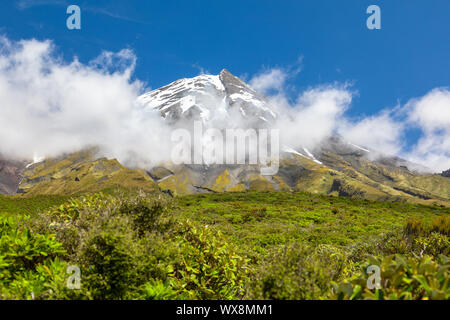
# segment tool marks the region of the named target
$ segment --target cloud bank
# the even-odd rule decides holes
[[[422,97],[410,99],[405,105],[383,110],[374,115],[355,120],[346,116],[345,111],[351,107],[352,99],[356,93],[349,84],[335,84],[311,88],[303,92],[293,102],[288,98],[286,92],[286,81],[289,77],[289,70],[274,68],[259,74],[252,78],[249,83],[255,88],[270,96],[271,103],[277,108],[278,113],[288,116],[280,118],[276,126],[282,129],[282,142],[290,146],[301,145],[312,148],[325,138],[337,132],[348,141],[388,155],[395,155],[429,168],[434,172],[440,172],[450,168],[450,92],[448,88],[436,88]],[[420,131],[420,137],[414,145],[408,148],[405,138],[411,128]]]
[[[5,38],[0,38],[0,101],[1,105],[0,128],[0,153],[16,158],[31,159],[37,156],[44,157],[54,156],[94,145],[101,146],[104,153],[116,157],[121,161],[136,165],[138,161],[157,161],[166,159],[170,151],[168,145],[164,143],[164,137],[169,137],[167,128],[157,114],[142,112],[135,103],[136,99],[145,89],[144,84],[137,80],[130,80],[135,66],[136,58],[130,50],[123,50],[117,53],[105,52],[88,64],[82,64],[76,58],[70,63],[65,62],[55,54],[55,46],[49,41],[31,40],[12,42]]]
[[[446,88],[437,88],[420,98],[410,100],[405,106],[402,112],[406,114],[408,123],[420,129],[422,134],[412,150],[403,155],[411,160],[428,166],[437,170],[445,170],[450,168],[450,91]]]
[[[11,158],[32,159],[38,157],[50,157],[92,146],[100,146],[103,155],[116,158],[128,166],[152,165],[171,159],[173,128],[169,127],[157,112],[147,112],[136,102],[138,97],[149,89],[140,81],[132,78],[137,59],[131,50],[123,50],[117,53],[105,52],[85,65],[75,58],[68,63],[60,57],[51,41],[24,40],[13,43],[3,36],[0,40],[0,153]],[[357,94],[350,84],[333,84],[307,89],[292,101],[286,93],[290,88],[286,81],[301,70],[297,67],[268,69],[254,76],[249,82],[252,87],[268,96],[272,105],[280,116],[273,128],[280,128],[282,144],[294,147],[300,145],[313,149],[320,141],[336,132],[350,142],[387,154],[396,155],[428,167],[437,173],[450,168],[450,91],[446,88],[436,88],[422,97],[414,98],[403,105],[360,119],[352,119],[346,116],[346,112],[351,106],[353,97]],[[405,145],[405,137],[412,128],[422,133],[413,147]],[[233,118],[230,122],[236,124],[237,120]]]

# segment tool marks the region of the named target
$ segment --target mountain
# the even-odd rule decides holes
[[[275,190],[284,191],[301,190],[317,193],[331,194],[378,200],[395,200],[425,203],[435,202],[440,203],[450,201],[450,183],[437,175],[417,173],[418,169],[425,171],[423,167],[400,158],[384,155],[376,151],[346,141],[341,137],[335,135],[326,139],[318,146],[312,150],[299,146],[284,146],[279,173],[273,177],[261,176],[258,166],[244,165],[183,165],[179,166],[164,165],[146,171],[160,187],[181,194],[205,192],[241,191],[246,189],[257,190]],[[174,125],[199,120],[218,128],[232,127],[234,122],[253,128],[260,127],[277,119],[277,113],[267,98],[233,75],[226,70],[222,70],[219,75],[203,75],[188,79],[181,79],[161,88],[145,94],[138,99],[146,110],[160,112],[161,116]]]
[[[128,189],[140,189],[147,192],[156,190],[158,188],[151,178],[141,170],[135,170],[126,168],[115,159],[97,158],[97,151],[94,147],[83,151],[73,153],[31,164],[23,171],[23,178],[18,187],[17,193],[29,195],[46,194],[75,194],[87,192],[95,192],[113,188]]]
[[[138,102],[148,111],[158,110],[163,118],[172,123],[187,120],[200,120],[205,123],[210,122],[220,122],[238,118],[244,121],[237,121],[241,124],[244,123],[249,127],[254,127],[265,122],[272,121],[276,118],[276,114],[269,106],[269,101],[265,97],[254,90],[244,82],[224,69],[217,75],[201,75],[193,78],[185,79],[181,79],[159,89],[154,90],[143,95],[138,98]]]
[[[314,148],[306,148],[300,144],[295,146],[282,146],[282,150],[278,173],[273,176],[262,176],[258,165],[175,165],[171,163],[160,164],[152,168],[128,169],[114,159],[98,158],[95,151],[83,151],[33,164],[26,168],[17,162],[7,162],[0,174],[2,193],[12,193],[15,184],[20,193],[29,194],[76,193],[99,190],[112,186],[150,190],[158,188],[180,194],[242,191],[247,190],[300,191],[364,199],[388,201],[401,201],[425,204],[434,204],[450,206],[450,180],[443,175],[419,173],[424,168],[400,158],[386,155],[348,141],[335,134],[325,139]],[[200,120],[206,126],[222,129],[235,127],[254,128],[268,127],[280,116],[266,97],[226,70],[222,70],[219,75],[202,75],[192,78],[178,80],[166,86],[149,92],[139,97],[137,102],[145,112],[158,112],[167,123],[175,127],[190,126],[194,120]]]

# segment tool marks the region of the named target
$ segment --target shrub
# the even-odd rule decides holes
[[[50,234],[37,234],[32,232],[28,229],[21,226],[11,218],[7,218],[0,216],[0,299],[66,299],[75,297],[78,294],[68,289],[66,285],[67,276],[66,272],[67,268],[67,263],[60,260],[57,256],[66,253],[61,249],[62,244],[56,241],[54,236]]]
[[[61,248],[61,243],[57,242],[53,234],[36,234],[25,228],[20,228],[18,224],[11,218],[4,218],[0,216],[0,259],[2,266],[0,280],[14,278],[23,271],[35,271],[36,267],[44,261],[64,252]]]
[[[341,250],[337,248],[323,245],[315,248],[306,245],[294,244],[280,247],[273,250],[255,271],[254,275],[251,281],[251,285],[248,289],[250,299],[259,299],[293,300],[302,299],[316,299],[325,296],[329,291],[331,285],[331,281],[340,279],[350,271],[351,265],[346,262],[346,254]]]
[[[136,260],[134,259],[133,250],[128,246],[132,243],[132,239],[128,239],[121,233],[116,234],[110,230],[108,230],[92,236],[86,243],[80,255],[80,259],[82,263],[84,274],[83,280],[88,287],[93,299],[121,299],[126,298],[127,291],[133,286],[137,270]]]
[[[353,279],[348,279],[338,284],[334,283],[331,298],[336,299],[349,299],[353,300],[362,299],[391,300],[450,299],[450,293],[449,283],[450,275],[450,262],[447,257],[441,256],[435,261],[429,256],[421,258],[406,258],[400,255],[391,255],[380,259],[373,257],[369,260],[361,275]],[[367,287],[367,283],[369,276],[366,272],[368,265],[375,265],[380,268],[381,284],[381,288],[371,290]]]
[[[170,283],[159,280],[152,280],[144,285],[141,294],[141,298],[147,300],[172,300],[178,298],[177,292],[175,291]]]
[[[438,217],[431,222],[430,231],[433,232],[439,233],[448,236],[450,236],[450,216],[448,215],[446,216]]]
[[[70,290],[67,285],[68,276],[67,271],[68,264],[56,258],[54,259],[47,259],[41,264],[37,265],[35,271],[25,271],[21,273],[4,287],[2,294],[2,299],[39,300],[51,300],[74,299],[81,299],[85,293],[80,290]]]
[[[102,299],[119,299],[139,297],[139,289],[151,279],[165,281],[168,274],[167,266],[169,260],[174,258],[175,245],[168,239],[171,235],[169,218],[163,216],[169,206],[166,199],[157,195],[150,194],[108,196],[99,194],[73,199],[68,203],[51,209],[34,217],[28,223],[29,227],[37,231],[54,233],[63,246],[67,253],[65,258],[75,264],[80,266],[82,270],[83,293],[85,298]]]
[[[425,223],[424,221],[416,219],[414,220],[408,220],[404,228],[404,234],[410,250],[414,254],[421,257],[425,255],[430,255],[434,257],[441,255],[449,255],[450,251],[450,242],[449,238],[450,232],[450,216],[443,216],[435,219],[430,223]]]
[[[443,216],[434,219],[431,223],[427,223],[422,220],[418,219],[409,219],[406,224],[404,229],[404,233],[407,237],[411,237],[426,236],[433,232],[442,234],[450,237],[450,216]]]
[[[198,227],[187,220],[179,226],[180,230],[180,234],[178,238],[179,257],[180,261],[176,262],[173,266],[173,271],[171,274],[171,279],[174,287],[181,296],[191,299],[233,299],[242,298],[244,294],[244,288],[247,277],[246,259],[239,256],[233,246],[226,242],[220,233],[208,227]]]
[[[436,257],[440,255],[444,255],[449,256],[450,252],[450,241],[448,236],[436,232],[432,232],[431,234],[425,237],[419,237],[414,240],[413,246],[413,250],[418,253],[419,256],[430,255]]]
[[[161,231],[166,231],[171,221],[164,221],[161,219],[164,214],[168,213],[172,206],[170,201],[163,197],[155,198],[145,197],[141,195],[136,197],[126,199],[121,201],[119,209],[120,214],[130,216],[139,235],[142,236],[147,232],[152,231],[158,228]]]

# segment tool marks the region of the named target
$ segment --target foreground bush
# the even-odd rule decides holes
[[[0,263],[0,291],[4,299],[157,299],[235,299],[243,297],[246,277],[246,260],[237,254],[236,249],[227,242],[223,235],[207,227],[190,222],[174,223],[170,214],[171,200],[158,194],[149,194],[109,196],[102,193],[75,199],[27,219],[19,226],[11,219],[2,221]],[[66,285],[68,265],[75,265],[81,269],[81,289],[69,290]]]
[[[335,247],[322,245],[318,247],[312,247],[300,244],[293,244],[274,249],[255,270],[248,290],[250,299],[258,299],[294,300],[311,299],[317,299],[326,297],[331,289],[331,281],[336,281],[352,271],[352,265],[347,262],[346,253],[342,250]]]
[[[74,296],[66,287],[66,276],[67,264],[56,257],[65,253],[62,248],[62,244],[56,241],[54,235],[48,233],[44,234],[36,234],[18,224],[17,219],[7,218],[0,216],[0,299],[46,299],[69,298]]]
[[[220,232],[216,232],[208,227],[197,227],[190,222],[185,222],[180,225],[180,235],[178,238],[179,255],[181,260],[173,265],[174,270],[171,274],[171,278],[174,286],[180,293],[184,297],[190,299],[238,299],[244,297],[245,286],[247,278],[247,260],[237,254],[236,249],[223,238]]]
[[[373,258],[369,260],[360,276],[354,279],[346,280],[338,284],[334,282],[334,286],[332,298],[356,300],[361,299],[390,300],[407,300],[450,299],[450,262],[448,258],[444,256],[440,256],[436,261],[429,256],[421,258],[405,258],[400,255],[391,255],[381,259]],[[368,282],[374,283],[372,274],[369,275],[366,271],[369,265],[379,267],[380,273],[380,288],[369,289]]]
[[[365,239],[342,241],[343,237],[352,237],[365,230],[350,224],[352,212],[346,217],[344,207],[318,214],[311,205],[294,216],[283,216],[271,206],[260,208],[257,204],[271,194],[258,195],[246,215],[242,202],[233,201],[228,209],[237,211],[230,215],[225,202],[217,204],[203,213],[196,210],[190,216],[184,211],[193,204],[177,209],[172,198],[159,194],[121,194],[113,196],[99,193],[70,200],[66,203],[28,217],[0,218],[0,299],[325,299],[330,297],[344,299],[448,299],[448,217],[443,216],[430,222],[411,220],[404,226],[385,227],[380,235],[378,231]],[[367,265],[366,260],[369,255],[376,256],[369,264],[381,265],[383,285],[378,291],[368,290],[365,281],[371,276],[358,271]],[[81,269],[81,289],[70,290],[67,285],[68,271],[73,265]],[[359,218],[364,217],[367,229],[371,218],[363,212],[358,212]],[[224,198],[233,200],[234,195],[226,194]],[[291,224],[280,223],[286,218]],[[344,229],[348,234],[339,234]],[[292,205],[289,210],[298,209]]]

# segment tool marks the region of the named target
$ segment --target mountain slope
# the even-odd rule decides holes
[[[145,191],[152,191],[157,189],[156,184],[145,173],[140,170],[134,170],[126,168],[115,159],[109,160],[105,158],[99,158],[95,157],[95,150],[90,149],[52,159],[48,159],[42,162],[34,164],[24,171],[23,175],[23,179],[19,186],[18,192],[29,195],[46,194],[74,194],[86,192],[95,192],[110,188],[139,189]]]

